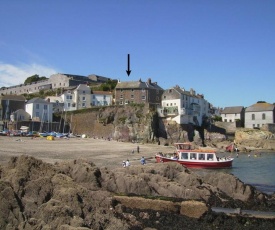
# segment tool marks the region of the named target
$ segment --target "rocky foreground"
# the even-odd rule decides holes
[[[112,169],[104,168],[99,168],[91,162],[80,160],[50,164],[29,156],[12,157],[7,165],[0,167],[0,229],[123,229],[203,229],[275,229],[274,219],[262,218],[252,218],[240,213],[229,216],[211,211],[211,207],[217,207],[236,208],[267,211],[275,211],[274,196],[269,196],[258,191],[253,187],[245,184],[232,175],[218,172],[201,176],[175,163],[146,165]]]

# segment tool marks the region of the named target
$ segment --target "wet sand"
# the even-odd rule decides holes
[[[69,139],[56,138],[52,141],[45,138],[15,137],[0,136],[0,164],[6,164],[12,156],[28,155],[42,160],[45,162],[52,163],[76,159],[86,159],[95,163],[99,167],[106,167],[111,168],[122,167],[122,161],[129,159],[132,166],[133,165],[138,165],[142,156],[146,158],[148,164],[156,162],[154,157],[157,152],[170,153],[174,151],[174,146],[166,146],[154,144],[129,143],[125,142],[119,142],[112,140],[110,141],[101,139],[85,138],[67,138]],[[139,146],[140,153],[137,153],[137,146]],[[135,153],[131,153],[133,149]]]

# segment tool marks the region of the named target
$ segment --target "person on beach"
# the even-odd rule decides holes
[[[122,165],[125,169],[126,165],[126,162],[124,161],[123,160]]]
[[[129,159],[127,159],[126,163],[126,167],[129,167],[131,165]]]
[[[145,165],[146,163],[146,161],[144,157],[142,156],[141,160],[140,161],[142,165]]]
[[[138,154],[140,149],[138,145],[137,147],[137,152]]]
[[[134,154],[134,150],[132,150],[132,154]]]

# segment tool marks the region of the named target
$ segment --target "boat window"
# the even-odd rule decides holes
[[[190,153],[190,159],[195,160],[197,159],[197,153]]]
[[[213,154],[207,154],[207,160],[213,160]]]
[[[188,159],[188,153],[182,153],[181,158],[182,159]]]
[[[205,160],[205,154],[199,154],[199,160]]]

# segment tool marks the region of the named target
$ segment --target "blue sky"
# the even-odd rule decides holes
[[[66,73],[82,75],[96,74],[124,81],[145,80],[149,78],[157,82],[164,89],[177,85],[189,90],[193,88],[197,93],[204,94],[205,98],[216,107],[237,106],[249,106],[259,101],[274,103],[275,75],[275,0],[165,0],[107,0],[103,1],[85,0],[1,0],[0,5],[0,87],[23,83],[26,78],[34,74],[48,77],[55,73]],[[127,53],[131,58],[131,75],[127,77]]]

